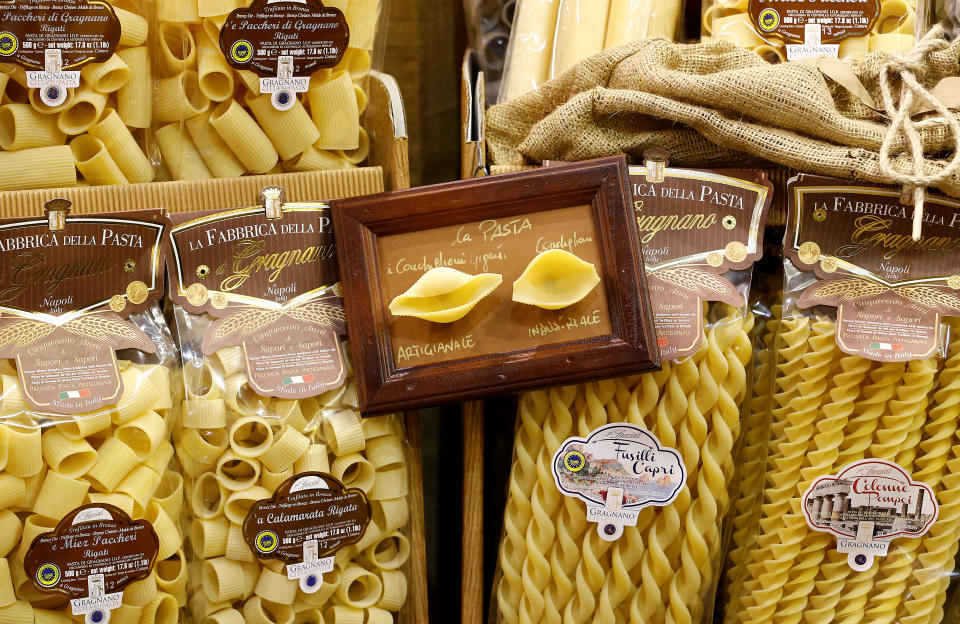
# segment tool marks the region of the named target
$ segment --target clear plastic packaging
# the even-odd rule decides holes
[[[538,88],[546,81],[558,76],[580,61],[606,49],[622,45],[647,37],[665,37],[674,41],[679,34],[683,11],[683,0],[518,0],[499,99],[501,103]]]
[[[927,30],[932,11],[927,0],[881,0],[878,12],[872,12],[876,3],[834,3],[828,12],[819,1],[775,1],[765,5],[745,0],[704,0],[701,29],[702,39],[722,39],[755,51],[770,62],[775,62],[827,55],[846,60],[858,60],[875,51],[907,53]]]
[[[954,500],[960,477],[960,449],[955,436],[960,419],[960,324],[955,317],[937,317],[942,324],[943,347],[919,356],[906,355],[911,345],[897,342],[893,317],[878,321],[878,335],[891,336],[864,347],[874,360],[853,352],[853,342],[846,342],[854,312],[838,313],[836,305],[850,305],[879,319],[898,310],[906,316],[920,312],[923,307],[893,292],[913,274],[892,279],[889,290],[852,292],[848,287],[877,279],[867,271],[879,254],[871,249],[841,257],[860,241],[848,228],[858,216],[843,216],[843,203],[828,212],[826,202],[803,207],[803,223],[830,223],[823,230],[809,225],[797,236],[789,226],[784,246],[794,246],[794,255],[785,259],[784,307],[774,351],[775,362],[761,492],[744,504],[744,519],[734,537],[726,585],[725,623],[767,622],[801,615],[809,621],[826,622],[853,620],[933,624],[943,621],[947,590],[953,578],[960,531],[960,512]],[[816,178],[808,184],[845,198],[864,192],[889,202],[887,226],[909,233],[909,212],[896,209],[899,191],[853,188],[855,184]],[[937,255],[907,248],[884,261],[886,266],[908,265],[919,280]],[[847,287],[849,296],[826,305],[811,305],[811,293],[834,291]],[[894,505],[885,493],[895,490],[902,493]],[[919,318],[905,321],[917,329],[927,323]],[[797,208],[792,203],[790,224],[797,224]],[[939,278],[929,277],[930,292],[938,285]],[[880,488],[874,475],[865,479],[857,474],[882,475]],[[894,307],[877,307],[878,297]],[[940,510],[931,514],[931,496]],[[864,215],[854,229],[872,219]],[[943,214],[928,205],[928,214]]]
[[[120,22],[119,42],[113,55],[103,63],[87,63],[80,66],[79,87],[54,86],[28,89],[27,68],[12,62],[0,62],[0,191],[27,189],[150,182],[155,178],[156,164],[151,157],[147,134],[151,125],[153,77],[148,36],[153,17],[153,4],[148,0],[123,0],[109,3]],[[63,27],[86,33],[91,27],[77,20],[65,26],[51,16],[52,33]],[[61,71],[77,71],[76,66],[64,66]],[[21,6],[31,10],[29,3]],[[47,93],[56,95],[50,100]]]
[[[334,67],[317,70],[309,78],[309,91],[294,95],[294,104],[282,110],[273,105],[270,94],[261,94],[258,74],[230,66],[220,48],[220,32],[231,11],[251,6],[246,0],[213,1],[199,0],[158,0],[156,136],[167,179],[180,180],[234,177],[242,175],[354,168],[365,162],[370,151],[370,138],[362,123],[368,99],[368,82],[371,69],[380,67],[388,10],[388,0],[328,1],[325,6],[339,8],[345,15],[350,37],[341,61]]]
[[[169,465],[174,450],[166,434],[175,418],[174,409],[179,403],[174,385],[175,347],[158,304],[129,319],[147,335],[157,350],[153,354],[130,349],[118,352],[119,369],[124,386],[120,400],[96,411],[72,416],[38,411],[26,405],[18,379],[15,360],[1,360],[2,396],[0,400],[0,446],[5,463],[1,473],[3,508],[0,512],[4,538],[0,547],[0,618],[13,622],[72,622],[68,596],[40,592],[24,569],[24,557],[36,536],[53,530],[61,519],[81,505],[100,502],[117,506],[135,520],[147,519],[161,538],[159,553],[151,575],[124,588],[121,606],[111,612],[111,621],[175,624],[186,598],[186,569],[179,520],[183,491],[182,475]]]

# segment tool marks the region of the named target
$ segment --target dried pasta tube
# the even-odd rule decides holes
[[[610,0],[561,0],[559,11],[550,77],[557,77],[581,60],[589,57],[603,50]]]
[[[130,69],[130,80],[116,92],[117,113],[127,126],[135,128],[147,128],[151,125],[152,115],[152,81],[150,53],[147,47],[136,47],[118,51],[117,55],[121,58]]]
[[[90,128],[89,135],[102,142],[107,151],[120,170],[126,180],[132,183],[142,183],[152,181],[154,176],[154,171],[152,165],[127,127],[126,123],[114,109],[108,109],[100,121]],[[168,396],[170,393],[162,394]]]
[[[101,141],[89,134],[85,134],[74,139],[70,144],[76,162],[76,166],[86,180],[98,185],[126,184],[128,181]]]
[[[539,88],[549,77],[560,0],[521,0],[518,4],[512,32],[508,59],[503,82],[501,99],[504,101],[513,99],[527,92]]]
[[[57,124],[60,131],[68,135],[78,135],[85,132],[98,121],[107,102],[107,96],[94,90],[87,85],[82,85],[75,93],[69,106],[60,112],[57,117]]]
[[[77,184],[76,172],[73,155],[69,146],[55,146],[8,152],[0,152],[0,190],[14,190],[38,188],[71,187]]]
[[[207,168],[200,153],[188,136],[181,132],[178,124],[169,124],[157,130],[156,136],[164,162],[176,179],[186,180],[191,179],[207,179],[213,176]]]
[[[199,90],[212,101],[221,102],[233,96],[234,92],[234,76],[232,68],[228,65],[216,42],[203,29],[194,32],[197,48],[197,70],[199,77]]]
[[[253,118],[235,101],[232,100],[221,104],[211,111],[210,120],[211,125],[233,152],[248,171],[257,174],[267,173],[277,162],[279,155],[268,137]]]
[[[273,105],[269,96],[263,95],[247,101],[250,109],[261,127],[270,139],[281,159],[285,160],[293,157],[310,148],[320,137],[320,133],[301,103],[297,101],[290,109],[283,111],[278,111]],[[351,99],[355,101],[351,90]]]
[[[107,61],[100,63],[87,63],[81,70],[81,77],[96,91],[107,94],[115,92],[128,83],[131,76],[131,71],[120,55],[114,54]]]
[[[40,114],[27,104],[11,103],[0,107],[0,149],[9,151],[49,146],[63,145],[66,137],[57,126],[55,116]]]

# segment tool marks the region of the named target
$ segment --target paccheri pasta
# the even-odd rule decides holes
[[[863,245],[860,253],[848,256],[847,251],[858,244],[856,230],[874,216],[847,214],[840,203],[827,207],[826,198],[881,197],[889,210],[876,231],[910,233],[910,208],[899,205],[899,191],[804,175],[790,184],[791,215],[785,240],[786,302],[775,345],[775,364],[764,456],[765,476],[752,515],[745,509],[732,543],[738,567],[729,569],[724,622],[766,622],[801,616],[808,622],[863,621],[941,623],[960,533],[960,519],[950,494],[960,478],[956,431],[959,418],[956,367],[960,350],[957,299],[947,254],[909,249],[890,254],[875,246]],[[954,202],[929,198],[924,236],[949,235],[949,228],[937,227],[938,215],[952,214]],[[909,264],[909,273],[890,270]]]
[[[853,60],[861,59],[869,53],[878,51],[904,53],[912,49],[924,30],[929,9],[925,0],[885,0],[867,3],[832,3],[826,8],[822,2],[775,1],[763,3],[752,0],[704,0],[701,33],[704,40],[713,38],[726,40],[754,51],[773,62],[826,55]]]
[[[619,46],[646,37],[664,37],[675,40],[679,28],[683,4],[680,0],[520,0],[517,5],[503,82],[499,97],[500,101],[512,99],[537,88],[547,80],[558,76],[579,61],[608,48]]]
[[[146,134],[152,123],[152,65],[148,39],[152,5],[148,0],[103,4],[97,15],[85,15],[82,2],[24,4],[11,9],[27,11],[41,20],[13,20],[0,65],[0,191],[37,188],[150,182],[155,178],[155,167],[147,151]]]
[[[342,304],[334,292],[337,275],[328,208],[322,204],[283,204],[281,221],[268,220],[262,207],[214,213],[173,214],[171,286],[183,362],[185,393],[180,424],[174,432],[176,454],[184,466],[189,543],[189,610],[193,621],[206,624],[250,622],[392,622],[407,598],[406,563],[410,555],[407,460],[404,428],[398,416],[360,417],[354,380],[340,340],[344,330]],[[268,269],[260,260],[282,251],[294,251],[299,261]],[[257,241],[231,238],[228,233],[254,224],[261,236]],[[341,491],[351,502],[322,498]],[[336,525],[342,513],[352,514],[347,525]]]
[[[257,46],[248,41],[254,31],[241,25],[233,36],[231,21],[263,21],[260,29],[274,39],[271,23],[300,24],[310,17],[310,8],[268,7],[264,2],[185,0],[158,0],[157,137],[161,155],[172,179],[198,179],[279,172],[353,168],[365,160],[369,152],[369,137],[360,122],[367,103],[366,86],[372,62],[377,24],[381,9],[379,0],[355,0],[324,3],[327,7],[338,10],[350,30],[339,62],[316,65],[302,80],[307,87],[301,92],[283,92],[280,97],[271,97],[272,91],[260,91],[264,84],[250,62]],[[274,23],[243,11],[264,10],[308,12],[291,16],[279,15]],[[287,40],[299,40],[298,33],[292,30]],[[303,50],[293,50],[292,55],[302,54]],[[277,70],[277,58],[270,69]]]
[[[639,229],[656,240],[645,245],[645,260],[663,364],[660,372],[526,393],[521,397],[495,591],[495,611],[499,622],[697,622],[709,620],[723,539],[722,522],[731,502],[728,484],[734,473],[735,444],[741,428],[740,411],[748,390],[753,316],[745,309],[750,267],[761,251],[759,237],[772,190],[763,177],[743,172],[697,172],[670,168],[660,180],[647,168],[631,168],[638,216],[711,212],[714,226],[691,236],[690,231]],[[687,191],[708,184],[738,197],[743,209],[730,212],[703,204]],[[617,440],[644,439],[646,451],[631,454],[621,442],[606,450],[596,434],[618,427]],[[665,189],[684,189],[683,193],[667,193]],[[622,467],[606,473],[612,462]]]
[[[158,210],[66,218],[61,230],[43,218],[0,222],[5,240],[20,239],[23,245],[2,255],[3,304],[0,331],[0,522],[0,620],[11,622],[73,622],[87,614],[95,623],[109,617],[114,623],[178,623],[180,607],[186,604],[186,568],[179,517],[183,499],[182,477],[170,464],[174,451],[168,435],[179,402],[172,374],[176,351],[157,302],[163,291],[163,259],[160,252],[165,222]],[[27,266],[34,254],[48,254],[50,264],[39,271]],[[94,599],[105,592],[116,599],[104,604]]]

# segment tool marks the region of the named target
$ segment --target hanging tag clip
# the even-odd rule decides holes
[[[263,203],[266,217],[269,220],[276,220],[282,218],[283,205],[285,201],[285,192],[282,186],[266,186],[260,192],[260,197]]]
[[[48,221],[48,226],[50,231],[55,232],[63,231],[66,226],[66,217],[70,210],[72,204],[70,200],[63,198],[55,198],[44,203],[44,211]]]
[[[664,181],[665,177],[665,170],[669,163],[669,152],[661,148],[651,148],[643,152],[644,164],[646,171],[646,181],[652,183],[660,183]]]

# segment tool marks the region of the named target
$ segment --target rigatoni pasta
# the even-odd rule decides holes
[[[86,184],[100,185],[152,181],[155,176],[155,165],[148,156],[146,130],[150,127],[152,115],[152,54],[147,46],[148,26],[151,19],[152,3],[148,0],[135,0],[113,8],[120,24],[120,35],[113,54],[103,62],[87,63],[78,68],[64,67],[72,71],[79,71],[79,87],[58,86],[55,90],[66,93],[62,102],[47,104],[41,94],[44,89],[28,87],[24,68],[12,62],[0,63],[0,92],[3,104],[0,108],[0,161],[16,162],[15,168],[0,164],[0,190],[64,187]],[[16,154],[16,159],[6,157],[7,153]],[[93,146],[98,141],[105,147]]]

